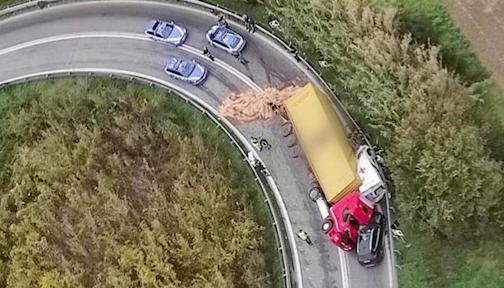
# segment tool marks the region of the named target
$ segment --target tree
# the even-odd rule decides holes
[[[212,131],[191,125],[196,122],[194,114],[168,114],[165,109],[177,109],[172,99],[153,89],[115,82],[92,80],[64,80],[47,90],[38,89],[45,101],[28,101],[23,108],[12,114],[6,134],[13,134],[14,147],[6,159],[12,159],[5,187],[0,187],[2,209],[0,213],[0,285],[8,287],[254,287],[270,286],[270,275],[264,261],[264,236],[244,198],[241,189],[248,189],[244,175],[231,168],[227,158],[219,152],[218,136],[210,141]],[[254,283],[242,279],[245,270]],[[30,122],[43,123],[31,127]],[[24,116],[14,121],[21,112]],[[182,117],[192,117],[190,122]],[[179,108],[178,112],[189,113]]]

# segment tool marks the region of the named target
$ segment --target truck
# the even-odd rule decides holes
[[[383,172],[377,160],[377,157],[372,148],[366,145],[360,145],[356,153],[357,159],[358,159],[357,172],[362,182],[359,187],[359,191],[364,200],[369,204],[372,205],[381,201],[388,190]]]
[[[323,92],[309,83],[283,102],[284,109],[296,135],[297,139],[316,181],[311,186],[308,193],[311,200],[315,202],[322,217],[322,230],[333,244],[346,251],[352,250],[355,246],[358,238],[359,227],[368,224],[374,212],[374,203],[380,200],[383,196],[385,187],[381,178],[377,181],[373,165],[372,149],[364,145],[355,150],[350,143],[346,135],[345,129],[335,112],[329,99]]]

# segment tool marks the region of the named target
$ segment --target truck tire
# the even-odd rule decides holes
[[[287,123],[281,127],[281,135],[284,137],[286,137],[292,134],[293,132],[293,127],[291,123]]]
[[[287,143],[287,147],[291,148],[295,146],[297,143],[297,139],[294,134],[292,134],[287,137],[286,136]]]
[[[326,234],[332,229],[333,225],[333,221],[330,219],[324,219],[324,221],[322,223],[322,231]]]
[[[311,187],[309,191],[309,196],[312,201],[315,202],[322,196],[320,188],[316,187]]]
[[[297,158],[302,157],[302,152],[300,147],[299,146],[295,146],[289,149],[289,153],[291,158]]]

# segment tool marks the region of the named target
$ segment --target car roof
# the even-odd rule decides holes
[[[215,40],[222,41],[222,39],[231,31],[226,28],[222,26],[220,27],[218,27],[212,34],[212,39]]]

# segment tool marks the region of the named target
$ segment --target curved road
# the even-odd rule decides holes
[[[215,23],[216,17],[210,13],[176,4],[159,3],[142,1],[102,1],[67,4],[25,13],[0,21],[0,82],[31,74],[63,69],[113,69],[129,71],[171,81],[162,70],[166,55],[176,55],[196,58],[209,67],[209,78],[198,88],[178,82],[173,83],[198,97],[214,108],[230,93],[281,85],[294,81],[300,85],[307,83],[309,79],[300,67],[285,52],[259,33],[249,34],[235,22],[230,25],[249,40],[243,56],[251,62],[246,66],[239,64],[234,57],[215,49],[211,50],[218,60],[214,63],[201,56],[201,50],[206,44],[204,35],[209,27]],[[367,270],[358,264],[354,255],[345,253],[340,256],[337,248],[328,242],[320,230],[321,221],[318,210],[306,195],[309,181],[307,168],[303,162],[289,157],[286,144],[278,133],[279,119],[265,122],[256,122],[236,127],[246,136],[257,136],[267,138],[274,147],[269,151],[261,152],[261,156],[277,184],[288,211],[294,231],[303,228],[311,235],[314,245],[310,246],[297,242],[304,287],[338,287],[373,288],[390,287],[388,258],[378,267]],[[187,28],[190,33],[185,45],[175,49],[150,40],[143,36],[144,25],[150,18],[171,19]]]

